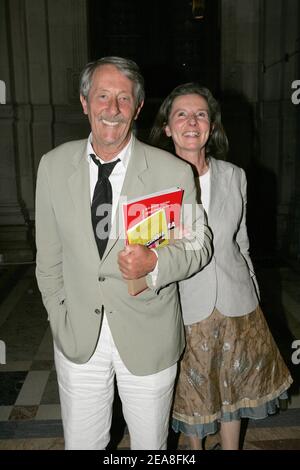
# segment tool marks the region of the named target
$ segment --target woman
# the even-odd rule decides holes
[[[175,397],[173,415],[173,430],[184,433],[189,437],[191,449],[201,449],[202,438],[217,431],[220,423],[221,449],[239,449],[239,443],[241,418],[263,418],[276,411],[280,398],[287,398],[286,391],[293,381],[280,355],[266,323],[258,301],[258,287],[249,253],[249,244],[246,225],[246,178],[243,169],[218,158],[225,158],[228,148],[227,138],[222,126],[219,106],[209,90],[193,83],[176,86],[160,106],[150,138],[150,143],[168,149],[173,143],[177,157],[185,160],[193,166],[201,200],[207,215],[209,224],[214,234],[214,255],[208,266],[179,285],[184,323],[186,327],[186,348],[182,361]]]

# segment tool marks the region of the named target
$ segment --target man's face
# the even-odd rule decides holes
[[[123,149],[130,139],[132,123],[137,118],[143,103],[137,108],[133,91],[133,82],[124,75],[113,65],[108,64],[100,66],[94,73],[88,97],[86,100],[81,94],[80,98],[84,113],[88,115],[92,131],[93,139],[93,148],[98,155],[105,160],[110,160]]]

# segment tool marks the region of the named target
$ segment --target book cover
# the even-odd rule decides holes
[[[123,212],[124,224],[126,235],[126,244],[141,244],[151,248],[160,248],[172,242],[175,238],[180,225],[180,220],[183,191],[181,188],[171,188],[160,192],[149,194],[140,198],[135,199],[123,204]],[[130,295],[136,295],[147,288],[146,280],[144,276],[143,278],[128,281],[128,291]]]
[[[141,244],[146,246],[149,248],[156,248],[164,245],[168,243],[168,227],[165,209],[159,209],[127,230],[127,238],[128,244]]]

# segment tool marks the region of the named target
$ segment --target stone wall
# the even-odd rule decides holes
[[[300,106],[291,102],[292,83],[300,77],[300,2],[296,0],[220,0],[221,10],[220,21],[221,51],[215,51],[221,57],[220,78],[224,123],[229,136],[231,152],[229,158],[247,170],[249,185],[249,223],[252,245],[258,256],[272,256],[277,249],[285,255],[296,258],[300,256],[300,159],[298,155],[300,148]],[[87,136],[88,124],[81,111],[78,96],[78,79],[81,68],[88,60],[89,29],[86,0],[0,0],[0,79],[6,83],[6,104],[0,104],[0,252],[7,261],[33,258],[34,191],[37,167],[42,154],[62,142]]]
[[[80,108],[78,98],[78,75],[82,67],[87,61],[87,20],[85,0],[9,0],[0,0],[0,77],[6,84],[6,104],[0,106],[0,149],[1,153],[0,166],[0,253],[4,253],[4,260],[11,261],[32,258],[32,227],[34,219],[34,195],[37,166],[42,155],[59,143],[86,135],[87,125]]]
[[[253,241],[262,257],[270,247],[270,256],[275,248],[287,256],[300,257],[299,235],[300,231],[299,216],[299,137],[300,105],[295,106],[291,99],[293,81],[300,78],[299,64],[300,60],[300,3],[296,0],[223,0],[222,4],[221,73],[222,91],[225,96],[225,119],[228,123],[232,150],[231,157],[233,161],[242,166],[248,171],[251,184],[250,194],[254,196],[251,208],[251,221],[257,224],[257,229],[253,228]],[[276,240],[269,240],[268,220],[273,229],[276,225]],[[263,227],[266,236],[258,236]],[[275,211],[271,218],[270,211]]]

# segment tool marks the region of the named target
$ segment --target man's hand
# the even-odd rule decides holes
[[[125,247],[118,255],[118,260],[119,268],[121,272],[124,279],[127,280],[138,279],[144,276],[153,271],[156,265],[157,261],[157,257],[155,253],[150,249],[142,245],[137,244],[133,244]]]

